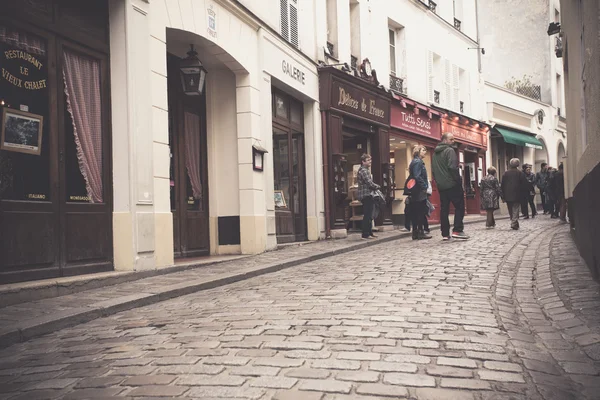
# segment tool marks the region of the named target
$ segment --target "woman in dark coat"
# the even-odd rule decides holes
[[[433,238],[429,235],[424,233],[424,226],[423,222],[426,218],[427,207],[426,203],[427,199],[428,179],[427,171],[423,159],[427,152],[426,148],[421,145],[416,145],[413,150],[413,159],[409,167],[410,177],[414,178],[416,182],[415,186],[412,188],[410,196],[411,198],[412,227],[413,231],[412,236],[412,240],[429,239]]]
[[[496,170],[493,166],[488,168],[486,176],[482,178],[480,185],[481,201],[481,209],[487,211],[487,215],[486,228],[494,228],[495,226],[494,211],[499,209],[499,201],[502,196],[502,192],[499,181],[496,177]]]

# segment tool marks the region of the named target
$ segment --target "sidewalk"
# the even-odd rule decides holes
[[[148,277],[148,273],[130,273],[116,272],[77,278],[77,285],[84,287],[99,285],[103,286],[55,297],[39,299],[10,305],[0,309],[0,348],[4,347],[71,326],[131,309],[155,303],[179,296],[217,287],[313,261],[399,239],[410,237],[410,233],[395,231],[379,232],[377,240],[363,241],[358,234],[354,234],[345,239],[330,240],[287,246],[280,250],[268,252],[254,256],[238,257],[230,261],[222,259],[215,263],[200,265],[196,268],[184,270],[175,267],[176,272],[167,273]],[[479,216],[467,216],[464,224],[483,222],[486,218]],[[36,282],[22,284],[23,291],[30,291],[36,287]],[[439,239],[438,225],[432,225],[433,240]],[[19,299],[18,285],[12,285],[13,299]],[[40,290],[48,290],[48,284],[40,284]],[[61,284],[61,280],[53,280],[58,288]],[[74,278],[64,278],[64,282],[74,281]],[[118,279],[127,279],[120,283]]]

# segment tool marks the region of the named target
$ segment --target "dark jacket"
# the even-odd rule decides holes
[[[420,157],[415,157],[410,164],[409,169],[410,176],[416,179],[416,184],[411,193],[411,201],[422,201],[427,199],[428,177],[425,165],[423,161]]]
[[[481,207],[482,210],[495,210],[499,209],[499,200],[502,196],[502,192],[500,188],[500,185],[497,179],[494,175],[489,174],[482,178],[480,185]]]
[[[521,202],[524,198],[524,194],[527,193],[527,188],[529,184],[527,180],[524,172],[515,168],[512,168],[505,172],[502,178],[501,187],[504,201],[509,202]]]
[[[526,179],[528,183],[526,191],[526,195],[531,195],[532,192],[535,192],[535,184],[536,178],[535,174],[531,173],[529,174],[525,173]]]
[[[436,182],[438,190],[442,191],[450,189],[461,184],[458,159],[454,147],[448,144],[440,143],[435,149],[432,161],[432,173],[433,177]]]
[[[548,172],[546,171],[541,171],[536,174],[536,180],[535,182],[537,187],[541,190],[545,190],[547,186],[548,176]]]
[[[555,173],[554,180],[554,196],[556,200],[560,200],[565,197],[564,196],[564,175],[563,171],[559,170]]]

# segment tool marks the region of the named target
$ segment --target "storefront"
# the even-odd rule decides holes
[[[108,1],[86,2],[84,6],[72,1],[54,0],[43,2],[27,2],[25,7],[3,4],[0,20],[0,103],[2,114],[0,153],[0,283],[49,278],[113,269],[112,206],[112,156],[110,130],[110,101],[108,65],[109,44]]]
[[[462,178],[463,187],[465,194],[465,202],[466,214],[479,214],[482,212],[480,208],[480,185],[481,180],[487,173],[487,168],[486,153],[488,145],[488,133],[490,128],[487,124],[448,110],[438,109],[443,112],[442,119],[442,133],[448,132],[453,134],[459,146],[458,152],[460,173]]]
[[[432,186],[432,194],[430,200],[436,209],[429,218],[430,222],[435,223],[439,222],[440,205],[439,194],[431,173],[431,161],[434,150],[441,138],[441,112],[404,97],[393,94],[393,100],[391,106],[390,141],[390,163],[394,166],[396,186],[395,194],[392,204],[392,219],[395,226],[404,225],[405,219],[405,196],[403,196],[403,184],[408,176],[408,169],[413,157],[413,147],[417,145],[424,145],[428,151],[424,160]]]
[[[352,76],[333,67],[324,67],[319,70],[321,107],[323,131],[323,167],[327,233],[334,235],[345,235],[347,231],[360,229],[362,221],[362,205],[357,198],[357,187],[356,175],[361,163],[360,158],[363,153],[370,153],[373,159],[371,171],[375,182],[382,186],[382,191],[387,198],[391,200],[394,177],[389,162],[390,145],[389,136],[390,108],[390,98],[388,93],[376,87],[370,80]],[[376,226],[392,226],[390,206],[387,206],[375,221]]]

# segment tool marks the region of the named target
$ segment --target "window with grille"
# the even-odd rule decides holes
[[[395,30],[390,28],[389,31],[389,42],[390,64],[390,71],[391,75],[396,76],[396,34]]]
[[[298,17],[298,0],[280,0],[280,4],[281,34],[284,39],[296,47],[299,46],[299,33],[298,28],[299,24]]]

